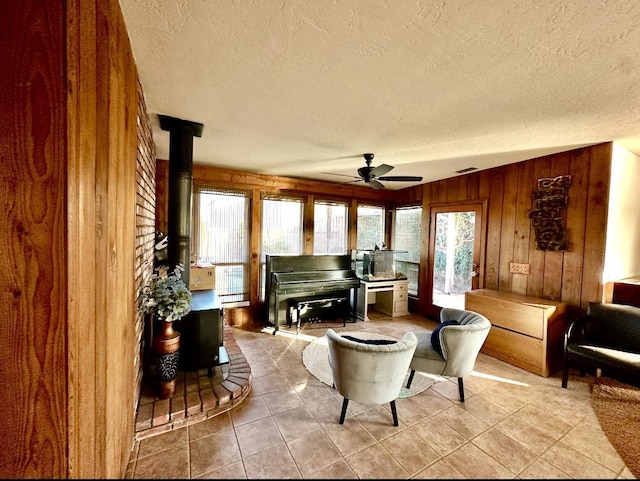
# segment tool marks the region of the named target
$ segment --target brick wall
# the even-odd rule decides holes
[[[138,81],[137,144],[138,142],[136,176],[137,183],[136,206],[136,252],[135,279],[136,290],[137,294],[153,271],[154,261],[156,190],[156,149],[153,141],[150,122],[141,85]],[[143,374],[146,363],[145,354],[149,351],[150,343],[149,327],[145,325],[145,316],[139,313],[136,317],[136,340],[138,348],[134,362],[136,375],[134,390],[136,403],[135,410],[140,395]]]

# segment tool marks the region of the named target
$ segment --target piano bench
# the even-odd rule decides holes
[[[338,317],[339,313],[343,319],[343,327],[346,326],[346,319],[350,310],[350,306],[347,298],[343,297],[329,297],[319,298],[292,298],[288,300],[288,305],[289,309],[287,323],[290,329],[295,316],[296,328],[296,334],[299,334],[302,319],[319,320]]]

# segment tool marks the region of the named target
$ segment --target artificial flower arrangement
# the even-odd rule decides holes
[[[158,319],[167,322],[172,322],[180,319],[191,311],[191,307],[192,293],[187,287],[182,278],[182,273],[185,267],[181,264],[177,264],[172,272],[169,272],[168,266],[160,266],[155,269],[150,279],[148,284],[143,287],[140,298],[139,305],[141,312],[145,314],[151,314]]]

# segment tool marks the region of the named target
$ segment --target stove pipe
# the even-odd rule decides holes
[[[185,270],[182,277],[186,285],[189,286],[190,269],[191,219],[192,169],[193,159],[193,136],[201,137],[203,124],[158,114],[162,130],[170,131],[168,191],[168,231],[167,262],[171,271],[177,264],[183,264]]]

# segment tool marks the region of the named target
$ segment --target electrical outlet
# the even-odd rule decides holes
[[[529,275],[530,271],[530,266],[529,264],[517,263],[510,263],[510,273],[521,274]]]

